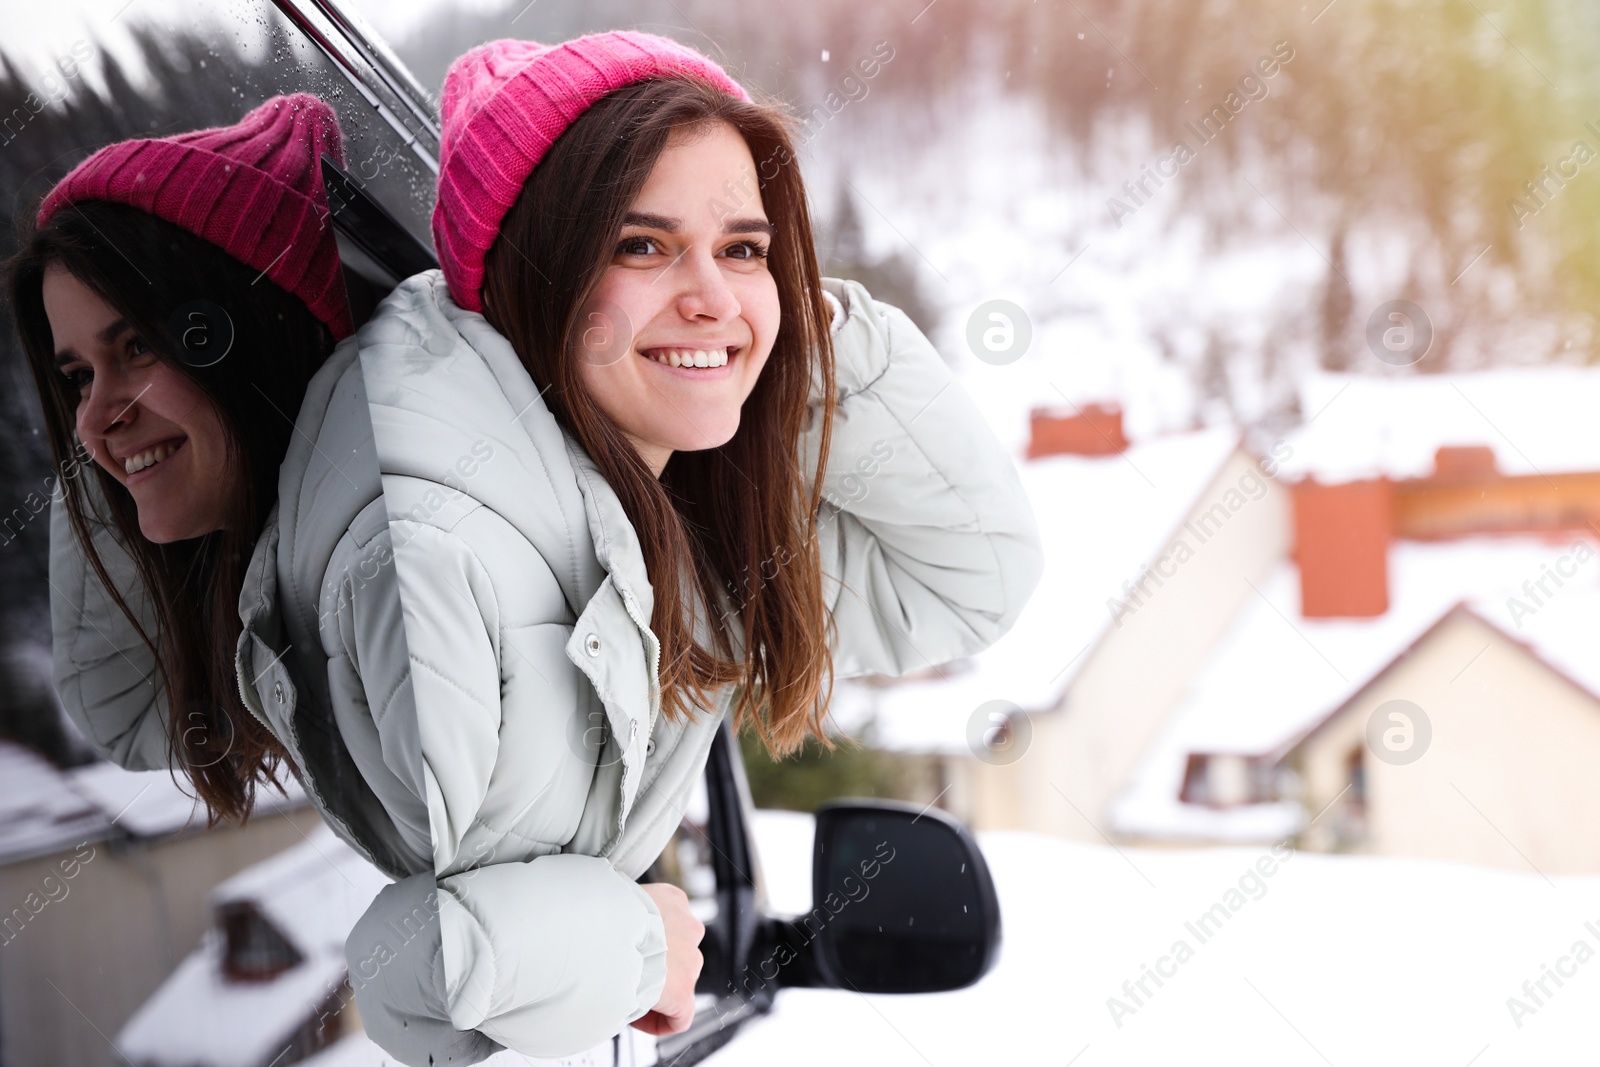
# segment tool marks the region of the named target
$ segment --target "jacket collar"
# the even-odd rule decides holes
[[[279,506],[274,503],[261,534],[257,539],[245,572],[239,600],[239,614],[244,627],[235,662],[241,687],[258,692],[262,681],[250,653],[249,637],[257,637],[272,646],[283,646],[281,614],[279,610],[276,565]],[[285,723],[274,721],[269,709],[266,714],[257,713],[275,733],[282,738]],[[245,697],[247,705],[252,703]]]
[[[606,570],[619,593],[633,597],[647,621],[653,612],[653,588],[650,583],[639,536],[615,491],[599,470],[598,466],[576,440],[563,432],[568,455],[577,475],[597,559]]]
[[[464,310],[454,303],[440,270],[429,270],[401,284],[417,286],[417,295],[435,306],[467,346],[483,361],[526,436],[525,445],[536,451],[553,479],[566,473],[581,492],[593,556],[620,594],[631,597],[648,623],[653,606],[653,594],[638,536],[617,495],[586,451],[557,421],[507,339],[490,325],[481,313]],[[603,575],[595,574],[584,585],[585,598],[593,593]],[[560,444],[560,456],[553,454],[557,440]]]

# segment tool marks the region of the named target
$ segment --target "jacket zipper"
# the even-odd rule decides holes
[[[295,775],[314,807],[340,838],[370,864],[389,875],[391,871],[377,861],[372,851],[344,820],[335,814],[318,787],[311,772],[307,769],[304,773]],[[238,672],[236,663],[236,682],[242,702],[257,720],[276,737],[277,732],[273,725],[252,703],[242,673]],[[292,738],[293,726],[292,718],[285,720],[283,728]],[[280,738],[279,742],[287,751],[290,746]],[[253,633],[247,626],[245,633],[253,637]],[[298,767],[298,763],[291,762],[291,766]]]
[[[242,673],[238,671],[238,664],[236,661],[236,682],[242,703],[261,724],[271,732],[273,729],[272,725],[250,700]],[[251,631],[247,628],[244,633],[251,636]]]
[[[654,690],[654,694],[649,714],[648,728],[653,731],[656,720],[659,714],[660,690],[659,670],[660,656],[660,647],[659,638],[651,631],[647,622],[641,619],[633,594],[630,590],[624,592],[623,597],[625,607],[631,619],[643,630],[651,634],[652,640],[651,684]]]

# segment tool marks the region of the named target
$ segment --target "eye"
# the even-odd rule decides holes
[[[641,235],[626,237],[617,245],[616,254],[621,255],[650,255],[660,250],[654,238]]]
[[[126,349],[127,356],[131,359],[153,354],[153,351],[143,338],[136,334],[131,334]]]
[[[729,247],[727,251],[731,258],[750,261],[768,258],[769,248],[760,242],[752,241],[741,241]]]
[[[65,369],[61,372],[70,386],[81,393],[92,381],[92,371],[83,367]]]

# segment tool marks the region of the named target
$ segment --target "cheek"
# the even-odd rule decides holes
[[[210,403],[203,400],[196,405],[190,426],[186,427],[186,433],[193,437],[199,437],[204,443],[208,451],[219,457],[224,457],[227,453],[227,439],[221,418]]]
[[[178,371],[163,364],[152,369],[148,383],[149,387],[141,402],[151,411],[175,425],[199,451],[221,456],[225,449],[225,432],[220,414],[208,395],[197,385]],[[263,401],[261,417],[280,417]]]
[[[605,273],[586,308],[596,324],[617,340],[625,348],[630,348],[639,329],[662,314],[664,306],[663,297],[666,287],[652,284],[644,272],[613,269]]]
[[[630,412],[638,410],[640,402],[639,390],[644,387],[638,383],[636,368],[632,362],[620,362],[599,366],[580,360],[578,366],[578,375],[584,389],[596,405],[611,419],[621,424],[626,423]]]
[[[143,394],[141,401],[143,405],[175,421],[181,418],[194,418],[202,407],[206,396],[201,389],[181,373],[163,363],[157,364],[151,368],[142,386]]]
[[[205,393],[185,380],[181,380],[168,386],[161,397],[156,402],[163,414],[192,434],[204,432],[208,425],[216,421],[212,404]]]
[[[775,280],[769,273],[763,272],[749,277],[737,291],[744,317],[754,333],[756,342],[765,350],[770,348],[776,336],[781,318],[780,304]]]

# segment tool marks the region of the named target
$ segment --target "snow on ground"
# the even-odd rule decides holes
[[[1600,549],[1587,539],[1523,537],[1478,537],[1443,543],[1396,541],[1389,550],[1390,608],[1383,616],[1370,619],[1304,619],[1300,613],[1298,568],[1284,560],[1260,586],[1261,596],[1247,601],[1111,809],[1110,823],[1122,833],[1267,840],[1289,833],[1302,815],[1295,805],[1255,805],[1219,811],[1178,802],[1186,756],[1192,752],[1262,754],[1283,747],[1341,705],[1410,646],[1454,605],[1464,600],[1495,625],[1600,695],[1600,663],[1592,653],[1600,643]],[[1577,573],[1530,615],[1507,608],[1512,596],[1531,606],[1522,583],[1539,578],[1565,556],[1574,558],[1563,566]],[[1579,541],[1590,549],[1586,561],[1579,563],[1573,547]]]
[[[1593,1060],[1593,1010],[1600,988],[1600,876],[1552,878],[1424,861],[1291,853],[1279,861],[1267,847],[1161,851],[1088,846],[1017,831],[978,834],[998,889],[1003,915],[1003,949],[995,969],[973,988],[948,993],[896,996],[804,989],[780,991],[773,1015],[750,1024],[728,1048],[705,1061],[711,1067],[849,1065],[936,1067],[1198,1063],[1284,1067],[1573,1063]],[[787,814],[756,813],[763,864],[790,872],[810,868],[791,853],[804,839]],[[1219,903],[1229,917],[1213,920],[1204,941],[1188,928]],[[1160,986],[1147,977],[1136,1002],[1122,987],[1146,975],[1145,966],[1167,972]],[[1534,1010],[1514,1017],[1506,1002],[1513,996]],[[1111,997],[1133,1009],[1113,1017]],[[1559,987],[1542,968],[1566,971]],[[1173,953],[1180,940],[1189,947],[1181,964]],[[1521,987],[1533,981],[1537,1005]]]
[[[812,814],[782,810],[760,809],[754,812],[753,834],[767,894],[766,911],[773,915],[795,916],[810,910],[812,902],[811,873],[815,822]]]
[[[1020,472],[1048,548],[1042,580],[1013,628],[991,647],[928,681],[907,682],[884,689],[840,683],[831,710],[832,717],[852,735],[875,713],[875,745],[923,751],[966,751],[968,719],[983,702],[1003,697],[1030,711],[1052,708],[1087,657],[1083,653],[1112,622],[1106,601],[1122,595],[1121,583],[1137,575],[1160,550],[1238,444],[1231,430],[1215,429],[1152,439],[1114,457],[1052,456],[1021,463]]]

